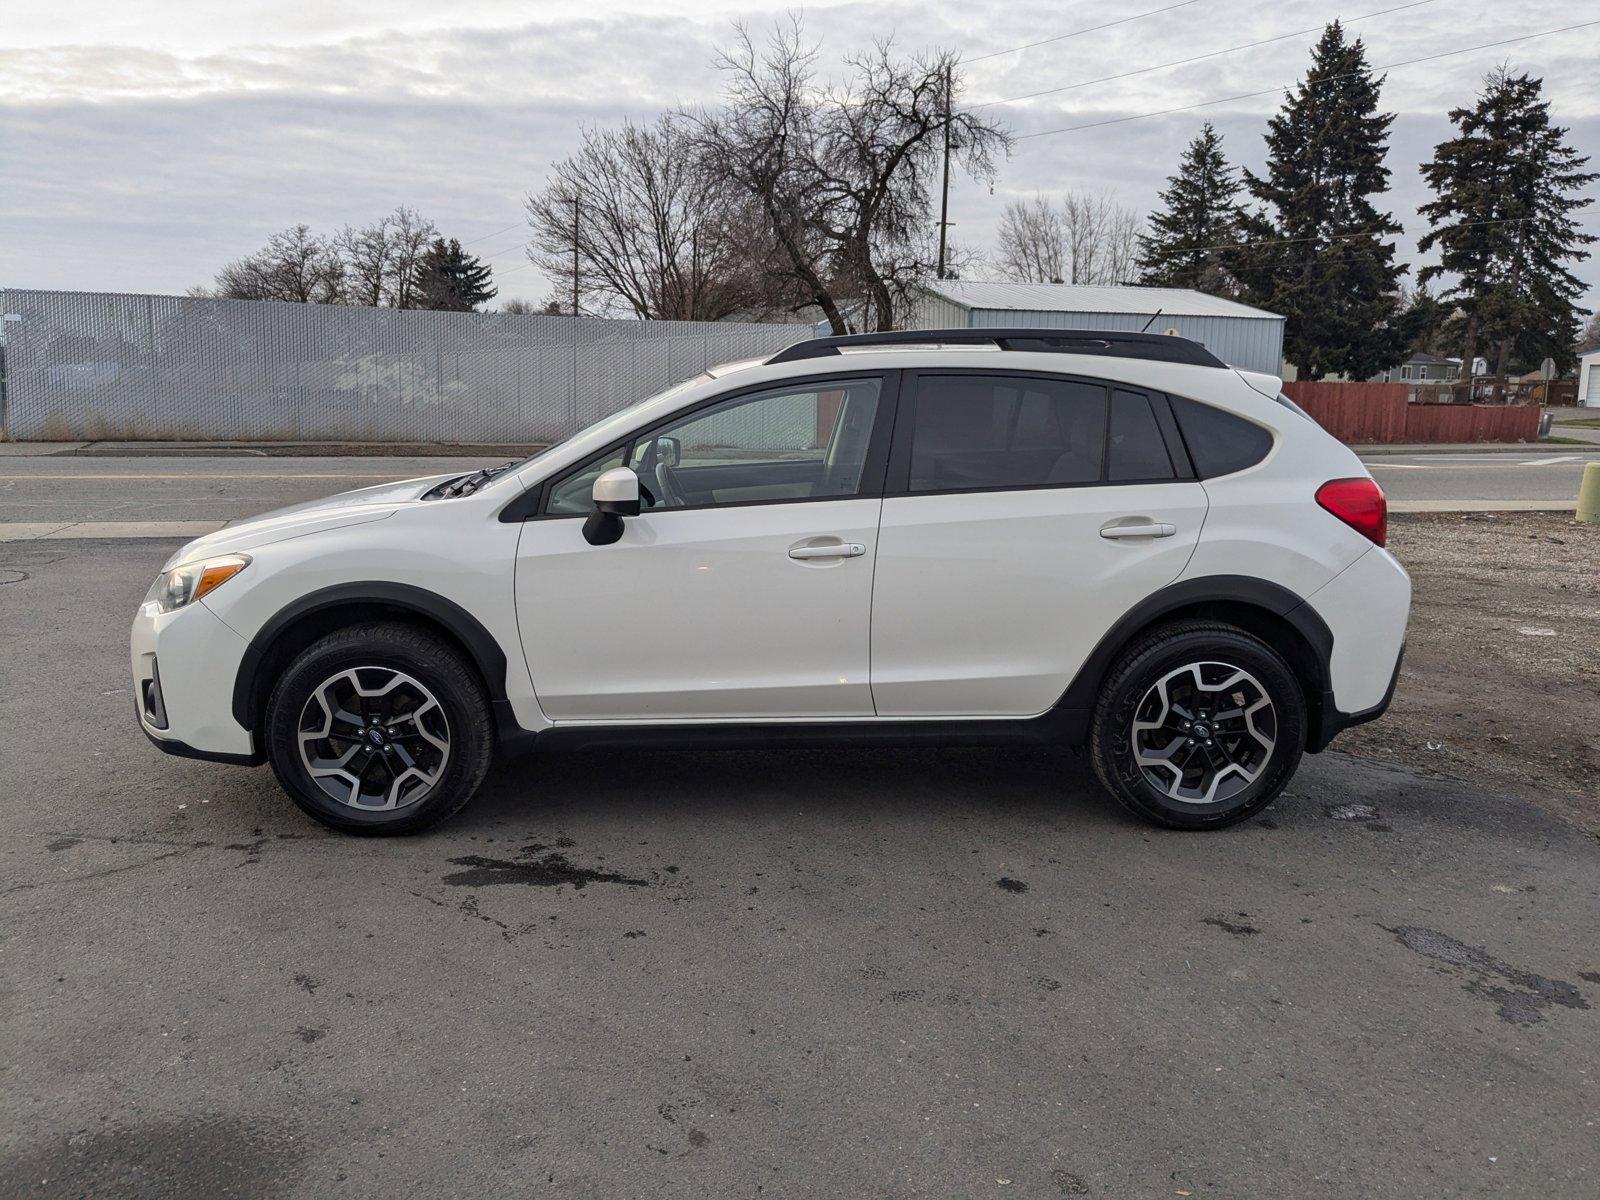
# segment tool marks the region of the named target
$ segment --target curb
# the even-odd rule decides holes
[[[1600,451],[1600,442],[1589,445],[1566,444],[1554,445],[1539,443],[1472,443],[1427,445],[1423,444],[1349,444],[1349,449],[1363,457],[1400,456],[1418,456],[1452,454],[1501,452],[1523,454],[1582,454],[1589,451]]]

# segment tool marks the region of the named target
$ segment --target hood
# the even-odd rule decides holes
[[[167,561],[164,570],[207,554],[240,552],[316,532],[380,520],[393,514],[398,507],[415,501],[438,484],[461,475],[461,471],[366,487],[282,508],[255,517],[230,523],[227,527],[189,542]]]

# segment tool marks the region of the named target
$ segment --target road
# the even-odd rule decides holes
[[[1455,454],[1371,455],[1363,460],[1397,507],[1418,502],[1512,500],[1574,502],[1585,463],[1600,461],[1600,446],[1593,450],[1574,446],[1566,453],[1501,450]]]
[[[86,457],[0,457],[0,538],[6,525],[56,526],[77,522],[218,522],[243,518],[275,507],[367,485],[420,475],[469,470],[498,460],[430,458]],[[1506,500],[1573,502],[1584,462],[1600,460],[1600,452],[1575,448],[1571,455],[1499,450],[1457,455],[1370,456],[1368,464],[1395,504]]]
[[[6,1049],[0,1056],[0,1196],[492,1196],[620,1197],[1497,1195],[1588,1198],[1600,1193],[1600,845],[1523,802],[1331,752],[1313,759],[1262,821],[1215,835],[1163,834],[1125,818],[1070,756],[976,751],[691,754],[654,751],[527,759],[500,767],[477,802],[434,835],[375,843],[327,835],[284,800],[269,773],[161,757],[137,734],[130,709],[125,628],[154,568],[177,543],[125,540],[0,544],[1,795],[0,959]]]

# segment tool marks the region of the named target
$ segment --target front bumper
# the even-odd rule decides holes
[[[154,603],[141,604],[130,633],[130,656],[137,718],[144,734],[167,753],[232,763],[253,764],[263,761],[250,731],[238,724],[231,712],[232,688],[247,644],[200,601],[169,613],[160,613]]]

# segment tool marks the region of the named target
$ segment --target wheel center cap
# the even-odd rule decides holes
[[[1196,722],[1192,727],[1193,735],[1199,738],[1209,738],[1212,732],[1210,726],[1203,722]]]
[[[383,730],[374,727],[367,729],[367,738],[372,745],[380,747],[385,743],[385,736]]]

